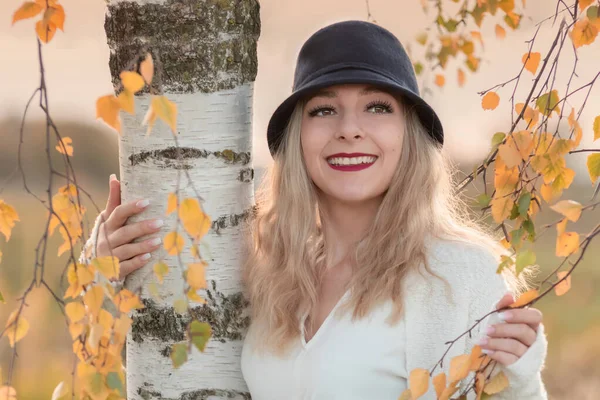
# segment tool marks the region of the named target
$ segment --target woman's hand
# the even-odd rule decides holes
[[[483,350],[490,358],[495,360],[501,364],[507,366],[517,361],[528,349],[536,340],[538,327],[542,321],[542,313],[538,309],[532,308],[524,308],[522,309],[509,309],[499,313],[499,318],[506,323],[491,324],[487,329],[487,336],[482,339],[479,344]],[[501,309],[513,303],[514,299],[511,293],[506,293],[496,306],[496,309]]]
[[[130,243],[135,239],[142,236],[158,232],[164,222],[160,219],[152,220],[145,220],[124,226],[129,217],[144,210],[149,203],[142,200],[137,200],[121,205],[120,182],[111,176],[109,184],[109,194],[106,207],[101,213],[101,221],[99,226],[96,253],[96,257],[113,256],[119,258],[120,270],[119,280],[123,279],[129,274],[147,264],[150,259],[150,252],[158,249],[161,243],[161,237],[152,238],[142,242]]]

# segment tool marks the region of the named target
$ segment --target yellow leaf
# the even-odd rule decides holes
[[[541,58],[541,54],[538,52],[535,52],[531,53],[525,53],[522,58],[522,62],[524,63],[525,68],[533,74],[535,74],[539,65]]]
[[[158,286],[155,282],[150,282],[147,287],[148,289],[148,291],[153,298],[158,300],[160,299],[160,295],[159,291]]]
[[[196,241],[203,237],[209,230],[211,226],[210,218],[203,212],[197,199],[193,198],[186,198],[180,203],[179,212],[179,216],[185,229],[192,237]]]
[[[140,65],[140,72],[145,81],[148,85],[150,85],[152,81],[154,72],[154,68],[152,55],[150,53],[146,53],[145,59],[144,60]]]
[[[124,339],[128,332],[131,327],[133,320],[132,318],[125,314],[121,314],[119,318],[120,319],[115,320],[115,323],[114,332],[118,334]]]
[[[556,248],[556,257],[566,257],[579,250],[579,234],[575,232],[563,232],[557,237]]]
[[[464,86],[466,78],[465,79],[465,74],[463,70],[459,68],[457,74],[458,72],[458,82],[460,87]]]
[[[504,28],[498,24],[496,24],[495,31],[496,37],[500,39],[504,39],[506,35],[506,32]]]
[[[68,387],[65,383],[64,381],[61,381],[55,388],[52,395],[52,399],[50,400],[57,400],[66,399],[66,397],[69,393]]]
[[[514,191],[519,180],[519,171],[518,167],[508,168],[507,167],[502,158],[498,158],[495,165],[494,170],[494,185],[496,189],[496,197],[510,193]]]
[[[442,393],[446,386],[446,375],[444,372],[440,372],[439,374],[433,377],[432,382],[436,392],[437,397],[440,397]]]
[[[10,239],[11,235],[11,231],[15,224],[15,221],[20,221],[19,217],[15,209],[11,206],[0,199],[0,232],[5,236],[7,243]]]
[[[515,148],[514,142],[511,140],[503,144],[498,147],[498,151],[499,155],[502,159],[507,167],[508,169],[512,168],[516,166],[520,163],[522,159],[520,154],[516,147]]]
[[[492,377],[488,383],[484,388],[484,392],[487,394],[495,394],[500,392],[509,386],[509,382],[506,376],[502,370],[499,373]]]
[[[66,314],[71,322],[77,322],[81,320],[85,315],[85,308],[82,303],[76,302],[70,302],[65,306],[65,310]]]
[[[556,111],[557,115],[559,113],[558,106],[559,101],[558,90],[552,90],[551,92],[541,95],[536,101],[536,105],[539,111],[544,114],[549,116],[553,112],[551,111]]]
[[[50,6],[54,11],[51,16],[49,20],[49,22],[53,23],[56,27],[56,28],[62,30],[64,33],[64,28],[65,14],[64,9],[62,5],[56,4],[54,4]]]
[[[571,275],[569,275],[566,279],[561,282],[554,287],[556,295],[558,296],[562,296],[563,295],[569,291],[571,287]],[[560,272],[557,272],[558,281],[562,279],[567,275],[568,271],[559,271]]]
[[[575,24],[572,31],[571,36],[572,41],[575,47],[578,48],[585,45],[588,45],[594,42],[598,34],[598,27],[594,24],[586,17],[578,20]]]
[[[17,400],[16,394],[16,390],[13,387],[9,386],[4,386],[0,387],[0,400]]]
[[[538,297],[539,294],[537,289],[531,289],[526,292],[522,294],[518,297],[515,302],[509,305],[510,308],[516,308],[528,303],[534,299]]]
[[[579,218],[581,214],[582,210],[582,205],[576,201],[570,200],[563,200],[551,206],[550,208],[559,213],[563,215],[572,222],[576,222]]]
[[[600,115],[596,117],[593,124],[594,140],[596,140],[600,139]]]
[[[170,232],[165,235],[163,242],[163,248],[167,251],[169,255],[175,255],[179,254],[182,250],[184,246],[184,238],[177,232]]]
[[[476,379],[475,385],[475,389],[477,396],[476,400],[480,400],[483,393],[483,391],[485,383],[486,377],[485,379],[485,374],[478,372],[476,375],[475,379]]]
[[[109,280],[114,278],[118,280],[120,273],[120,264],[119,259],[115,256],[102,256],[104,257],[99,257],[92,260],[91,265],[99,271],[103,275]]]
[[[19,310],[14,310],[10,315],[7,321],[5,328],[5,334],[8,338],[11,347],[14,347],[15,343],[21,340],[27,333],[29,329],[29,324],[27,320],[23,317],[22,313],[19,315]],[[19,317],[17,322],[15,323],[18,315]]]
[[[174,192],[170,192],[168,196],[168,202],[167,206],[166,215],[170,215],[171,213],[177,209],[177,197],[175,193]]]
[[[124,89],[117,97],[117,99],[119,103],[119,107],[125,111],[133,115],[135,112],[134,97],[133,93],[126,89]]]
[[[120,103],[118,99],[113,95],[107,95],[101,97],[97,99],[96,106],[96,118],[101,118],[106,123],[113,128],[118,132],[121,133],[121,124],[119,115]]]
[[[130,71],[122,71],[120,74],[120,78],[123,85],[126,90],[134,94],[141,90],[145,86],[145,82],[142,76],[136,72]]]
[[[579,5],[580,11],[582,11],[594,2],[596,0],[579,0]]]
[[[47,43],[51,41],[57,29],[55,24],[44,19],[36,22],[36,31],[39,38],[42,42]]]
[[[84,300],[83,298],[84,303],[87,307],[89,312],[92,316],[92,318],[96,318],[102,305],[104,297],[104,289],[100,286],[92,286],[84,295]]]
[[[409,380],[409,387],[411,391],[413,399],[417,399],[426,393],[428,389],[429,383],[429,371],[421,368],[417,368],[410,371]]]
[[[532,152],[534,145],[532,134],[527,130],[522,130],[512,134],[511,141],[516,144],[520,156],[523,161],[528,161],[529,157]]]
[[[439,400],[449,400],[450,398],[459,388],[460,387],[456,386],[456,382],[453,382],[443,391],[441,396],[440,396]]]
[[[164,276],[169,272],[169,268],[167,264],[161,261],[159,261],[154,265],[153,269],[156,276],[158,280],[162,285],[164,278]]]
[[[98,324],[92,324],[88,338],[87,343],[93,354],[98,354],[98,346],[101,338],[104,332],[104,328],[101,324],[97,323]]]
[[[499,104],[500,98],[498,94],[494,92],[487,92],[482,99],[482,108],[485,110],[492,110],[496,108]]]
[[[513,198],[509,195],[503,195],[500,197],[495,197],[490,201],[491,207],[491,213],[493,218],[495,222],[500,223],[509,217],[514,204]]]
[[[69,156],[73,156],[73,148],[71,145],[73,140],[69,137],[65,137],[61,139],[59,144],[55,146],[56,150],[60,153],[62,154],[66,154]],[[66,153],[65,151],[64,149],[66,149]]]
[[[403,391],[397,400],[412,400],[412,395],[410,389],[407,389]]]
[[[108,332],[108,331],[112,329],[112,326],[114,322],[114,318],[112,314],[104,309],[101,309],[99,315],[98,319],[98,323],[103,326],[104,330]]]
[[[509,13],[514,10],[515,4],[514,5],[514,0],[500,0],[499,4],[498,2],[498,7],[504,11],[505,13]]]
[[[586,164],[593,185],[600,175],[600,153],[596,153],[588,156]],[[0,231],[1,229],[1,222],[0,224]]]
[[[199,303],[204,304],[206,303],[205,299],[204,299],[199,295],[198,294],[195,289],[191,288],[189,288],[186,293],[187,297],[190,301],[198,302]]]
[[[119,311],[123,313],[127,313],[134,309],[141,309],[145,307],[140,301],[138,296],[132,292],[126,289],[121,289],[116,295],[114,299],[114,304],[118,307]]]
[[[449,380],[453,382],[459,381],[463,379],[467,376],[469,372],[469,368],[471,364],[470,359],[470,355],[464,354],[453,357],[450,361]]]
[[[483,45],[482,37],[480,32],[475,30],[470,32],[472,37],[472,38],[477,40]]]
[[[188,264],[187,275],[186,273],[187,282],[191,287],[195,289],[199,289],[206,288],[205,269],[208,263],[204,262],[199,263],[192,263]]]
[[[530,128],[536,125],[539,119],[539,112],[531,107],[527,106],[523,114],[523,118]],[[524,105],[524,103],[519,103],[515,105],[515,110],[517,114],[520,114],[523,109]]]
[[[21,7],[14,12],[13,17],[12,24],[20,20],[34,17],[42,11],[42,6],[36,3],[37,2],[26,2],[21,5]]]
[[[77,264],[77,270],[76,272],[79,285],[84,286],[94,281],[94,274],[92,268],[84,264]]]
[[[182,314],[186,313],[188,308],[188,303],[186,299],[177,299],[179,300],[175,300],[173,304],[174,308],[177,313]]]
[[[154,96],[152,99],[151,107],[159,118],[163,120],[166,124],[170,126],[173,133],[176,133],[177,108],[176,104],[167,99],[165,96]]]
[[[439,87],[443,87],[445,83],[445,78],[443,75],[439,74],[437,74],[435,78],[435,84],[439,86]]]

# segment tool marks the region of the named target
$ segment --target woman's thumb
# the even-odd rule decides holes
[[[105,215],[107,219],[108,217],[117,206],[121,204],[120,182],[117,179],[115,174],[111,174],[109,180],[109,194],[106,206],[106,211]]]

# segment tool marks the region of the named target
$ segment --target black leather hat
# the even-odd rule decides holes
[[[267,136],[270,151],[272,155],[276,153],[283,136],[283,132],[298,99],[327,86],[345,83],[358,83],[371,84],[401,94],[407,103],[413,105],[423,125],[438,143],[443,146],[443,130],[441,122],[435,112],[420,96],[413,65],[401,43],[391,32],[374,23],[357,20],[349,20],[331,24],[315,32],[303,45],[298,56],[295,69],[292,94],[280,104],[271,117],[268,125]]]

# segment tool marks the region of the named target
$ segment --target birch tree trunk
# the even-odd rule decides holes
[[[153,84],[178,106],[177,138],[181,159],[177,160],[176,140],[169,128],[158,119],[149,137],[141,123],[148,108],[151,96],[147,93],[136,96],[135,116],[125,116],[119,149],[122,203],[139,198],[151,199],[147,210],[130,219],[128,223],[151,218],[166,219],[160,237],[175,229],[176,213],[165,217],[168,194],[176,191],[178,181],[186,198],[197,195],[189,185],[187,173],[198,194],[204,199],[203,208],[214,223],[204,239],[210,251],[201,247],[202,255],[209,263],[206,272],[208,289],[201,292],[207,304],[191,303],[192,315],[179,315],[173,308],[173,301],[183,297],[182,266],[193,261],[188,240],[179,264],[178,256],[170,256],[161,247],[147,265],[129,276],[125,284],[127,289],[143,287],[141,295],[146,308],[132,311],[133,327],[126,343],[127,387],[128,399],[250,399],[240,368],[242,341],[249,323],[240,280],[241,234],[238,223],[248,215],[254,202],[251,151],[253,86],[257,70],[257,42],[260,31],[259,4],[257,0],[155,0],[113,1],[108,6],[105,29],[110,50],[110,69],[114,85],[118,83],[120,73],[147,47],[153,55],[155,67]],[[193,347],[190,359],[178,369],[174,369],[169,354],[172,344],[183,341],[186,323],[192,318],[207,322],[212,326],[213,335],[202,354]],[[160,255],[171,269],[159,289],[162,298],[159,302],[149,295],[145,283],[155,280],[151,269]]]

